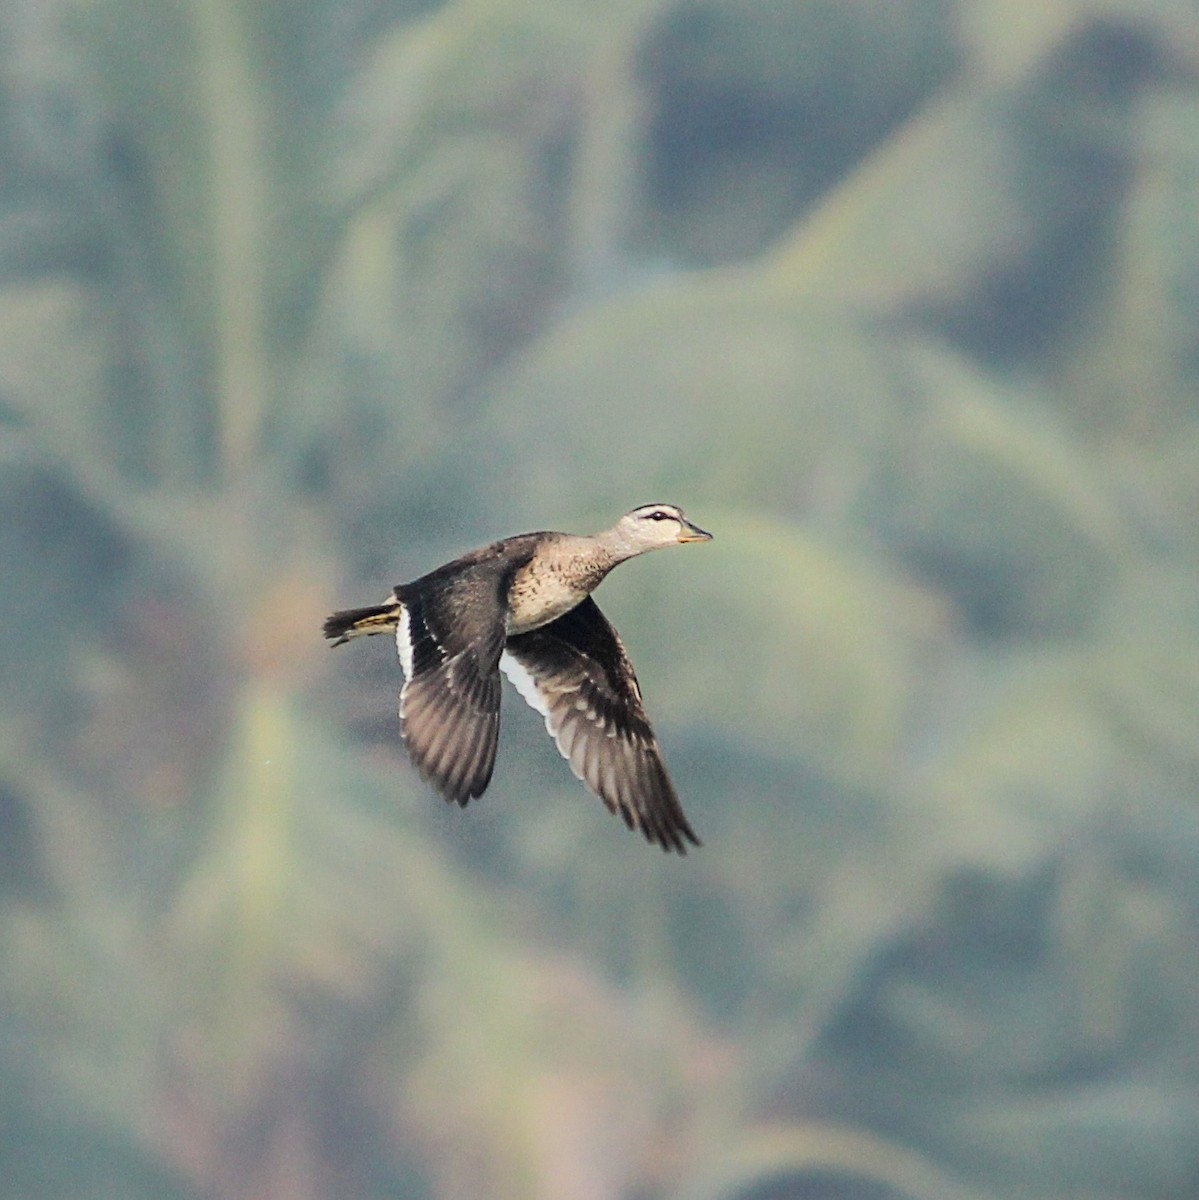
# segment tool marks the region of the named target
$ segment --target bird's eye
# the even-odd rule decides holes
[[[672,515],[662,510],[655,510],[646,514],[646,519],[658,521],[670,519]]]

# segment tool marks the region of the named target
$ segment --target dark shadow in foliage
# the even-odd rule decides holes
[[[768,0],[728,4],[726,0],[700,0],[672,6],[642,47],[637,68],[649,98],[645,177],[651,231],[663,242],[655,248],[700,266],[726,262],[762,251],[823,192],[881,142],[951,74],[959,58],[946,0],[929,0],[886,8],[832,2],[781,5]]]
[[[910,1194],[886,1182],[855,1177],[826,1170],[811,1170],[790,1172],[750,1184],[746,1187],[736,1187],[723,1196],[719,1200],[915,1200]]]
[[[80,1121],[77,1113],[34,1110],[20,1101],[10,1079],[0,1124],[0,1160],[3,1164],[2,1194],[6,1197],[85,1197],[89,1200],[199,1200],[199,1195],[177,1174],[124,1133]]]
[[[1136,103],[1149,90],[1195,81],[1199,68],[1174,45],[1167,30],[1126,14],[1087,22],[1051,53],[1029,81],[994,103],[1005,118],[1007,134],[1003,157],[988,165],[990,184],[1011,194],[1006,211],[1024,218],[991,232],[994,251],[981,265],[964,292],[933,303],[927,313],[934,325],[983,362],[1010,367],[1061,354],[1086,328],[1116,276],[1113,261],[1142,147],[1137,140]]]

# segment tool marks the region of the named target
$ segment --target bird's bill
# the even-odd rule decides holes
[[[679,543],[698,542],[712,540],[713,535],[683,518],[682,527],[677,538]]]

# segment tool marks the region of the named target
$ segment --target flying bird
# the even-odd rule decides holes
[[[609,529],[590,536],[543,531],[512,536],[472,551],[407,584],[399,584],[382,604],[336,612],[324,622],[324,636],[337,646],[355,637],[394,632],[403,675],[399,707],[401,736],[418,771],[446,800],[463,805],[484,793],[493,773],[499,730],[501,670],[527,702],[544,716],[546,727],[576,776],[630,827],[666,851],[686,854],[686,843],[701,844],[687,820],[663,762],[660,746],[648,719],[635,673],[617,633],[590,594],[615,565],[648,551],[675,544],[710,540],[712,535],[690,522],[676,505],[657,503],[634,508]]]

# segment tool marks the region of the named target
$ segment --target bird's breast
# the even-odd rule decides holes
[[[525,633],[551,622],[578,605],[591,589],[565,578],[561,572],[531,563],[516,572],[508,593],[508,632],[512,634]]]

